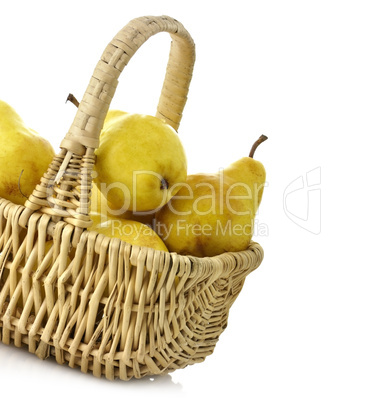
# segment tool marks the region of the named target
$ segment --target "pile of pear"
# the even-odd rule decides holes
[[[243,251],[248,248],[253,235],[255,217],[262,198],[266,175],[265,169],[262,163],[253,159],[254,152],[258,145],[267,139],[263,134],[254,144],[248,157],[244,157],[218,172],[209,174],[205,173],[187,175],[186,183],[171,201],[156,213],[156,224],[164,237],[168,249],[180,254],[193,255],[198,257],[213,256],[227,252]]]
[[[267,137],[261,136],[253,145],[248,156],[215,173],[187,174],[187,155],[177,132],[167,122],[157,117],[111,109],[107,115],[100,136],[100,143],[95,152],[96,160],[94,168],[90,212],[92,225],[89,229],[111,237],[116,237],[128,243],[164,251],[199,257],[209,257],[228,252],[242,251],[248,248],[253,236],[254,220],[262,198],[266,177],[264,165],[253,157],[255,150]],[[0,196],[22,206],[41,179],[55,155],[50,142],[28,127],[12,107],[0,100]]]
[[[93,226],[93,230],[100,230],[101,226],[110,227],[118,220],[121,225],[138,222],[149,227],[163,242],[167,251],[199,257],[209,257],[228,252],[242,251],[248,248],[253,236],[255,215],[261,202],[266,179],[266,172],[262,163],[254,158],[255,149],[268,138],[263,135],[253,144],[248,156],[240,159],[219,172],[211,173],[187,174],[187,159],[184,147],[176,131],[164,121],[156,117],[140,114],[132,114],[116,110],[109,110],[100,137],[100,144],[96,152],[96,158],[91,210],[98,220]],[[144,239],[148,245],[150,239]],[[116,237],[116,233],[108,233]]]

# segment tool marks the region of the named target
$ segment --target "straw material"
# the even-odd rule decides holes
[[[160,32],[168,32],[172,39],[169,62],[156,115],[178,129],[191,80],[195,56],[194,44],[189,34],[181,24],[171,17],[139,17],[124,27],[108,45],[97,65],[70,129],[61,143],[61,150],[23,207],[0,197],[0,340],[4,343],[26,348],[43,360],[52,355],[59,364],[67,364],[99,377],[128,379],[166,373],[202,361],[212,353],[220,335],[227,325],[229,310],[242,288],[247,275],[259,266],[263,258],[263,250],[259,244],[253,243],[243,252],[227,253],[211,258],[184,256],[137,246],[87,230],[91,223],[89,212],[94,155],[102,125],[115,91],[120,73],[137,50],[149,37]]]

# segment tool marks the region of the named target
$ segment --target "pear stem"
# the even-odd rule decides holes
[[[73,94],[69,93],[68,98],[67,96],[66,102],[69,101],[73,104],[78,108],[79,107],[79,103],[78,101]]]
[[[249,154],[249,157],[253,158],[255,152],[258,146],[263,142],[268,139],[268,137],[264,135],[261,135],[253,145]]]

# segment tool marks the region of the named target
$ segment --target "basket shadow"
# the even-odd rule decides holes
[[[165,390],[170,389],[177,391],[184,389],[181,383],[174,382],[171,374],[151,375],[147,375],[139,379],[134,377],[127,381],[116,379],[112,381],[103,376],[97,378],[90,373],[84,373],[80,370],[76,370],[66,365],[61,365],[57,363],[55,358],[51,356],[45,360],[41,360],[34,355],[29,353],[25,347],[16,348],[0,344],[0,358],[3,367],[10,372],[20,365],[22,366],[21,373],[29,373],[28,378],[34,375],[41,376],[47,374],[48,378],[52,383],[52,378],[58,379],[63,378],[64,381],[78,382],[81,386],[85,385],[87,386],[101,384],[101,386],[116,389],[122,387],[132,390],[139,390],[147,388],[154,389],[161,387]]]

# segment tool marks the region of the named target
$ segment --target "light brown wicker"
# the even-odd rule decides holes
[[[196,258],[131,245],[86,229],[90,224],[89,207],[94,159],[94,151],[98,146],[98,138],[121,72],[138,48],[151,36],[160,32],[168,32],[172,39],[169,62],[157,112],[177,130],[185,105],[195,58],[195,47],[190,35],[180,23],[169,17],[139,17],[125,26],[108,45],[96,67],[69,131],[60,145],[60,151],[23,207],[0,197],[0,338],[3,343],[26,348],[43,360],[52,355],[59,364],[67,364],[99,377],[127,379],[166,373],[202,361],[212,353],[220,335],[226,327],[230,308],[243,286],[246,276],[260,265],[264,254],[261,246],[254,242],[243,252],[227,253],[211,258]]]

